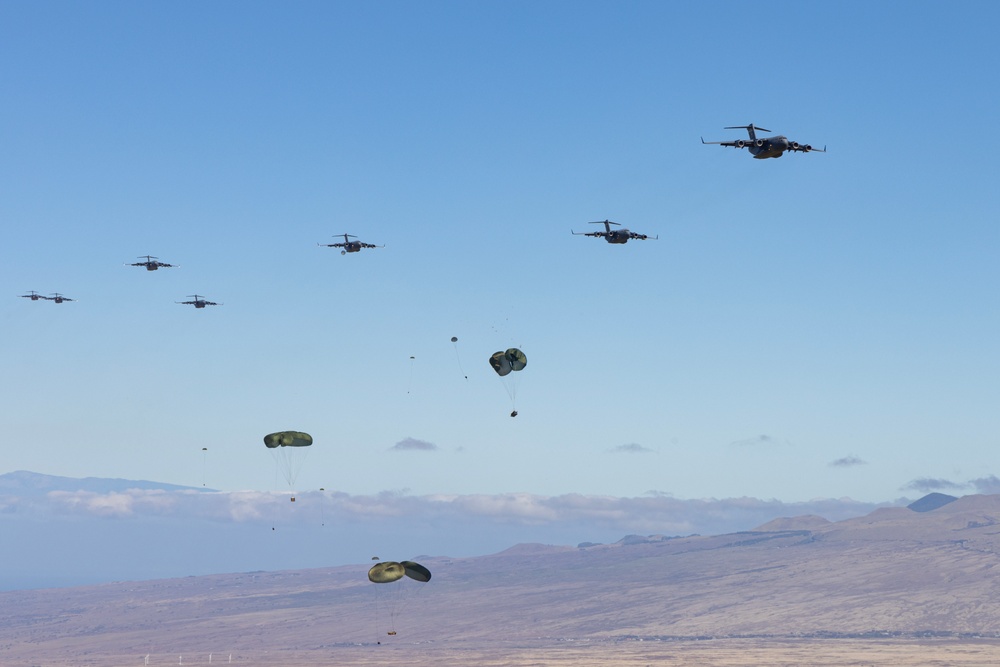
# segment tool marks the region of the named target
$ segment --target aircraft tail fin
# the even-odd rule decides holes
[[[758,130],[765,132],[772,132],[770,130],[756,126],[752,123],[746,126],[730,126],[723,129],[745,129],[748,131],[749,137],[751,141],[756,140],[756,136],[755,131]]]

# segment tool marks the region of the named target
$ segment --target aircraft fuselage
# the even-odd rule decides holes
[[[606,241],[611,244],[626,244],[630,238],[630,232],[626,229],[620,229],[618,230],[610,230],[605,236]]]
[[[786,137],[780,135],[773,137],[756,139],[747,143],[748,150],[753,155],[755,159],[776,158],[780,158],[790,145]]]

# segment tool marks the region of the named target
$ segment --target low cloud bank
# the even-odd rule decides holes
[[[12,520],[19,517],[69,517],[109,519],[174,518],[230,523],[269,522],[277,516],[290,523],[313,522],[319,514],[328,525],[408,522],[441,525],[488,524],[535,527],[565,525],[590,526],[599,531],[640,532],[671,534],[713,534],[746,530],[777,517],[813,514],[834,521],[865,514],[888,503],[866,503],[845,499],[818,499],[794,503],[746,497],[737,498],[681,499],[655,492],[639,497],[620,497],[574,494],[551,496],[523,493],[491,494],[446,494],[412,495],[388,491],[372,495],[354,495],[333,491],[310,491],[292,496],[287,493],[251,491],[219,492],[130,489],[123,491],[54,491],[35,497],[0,496],[0,515]]]
[[[254,491],[218,492],[195,489],[123,488],[68,490],[68,484],[46,492],[0,492],[0,527],[10,544],[30,544],[33,548],[8,550],[0,581],[0,590],[65,586],[231,572],[288,570],[365,563],[374,555],[399,560],[423,555],[465,557],[495,553],[524,542],[573,545],[583,542],[614,542],[629,534],[706,535],[746,531],[779,517],[818,515],[834,521],[866,514],[880,506],[903,503],[866,503],[845,499],[819,499],[795,503],[749,498],[680,499],[658,492],[628,498],[577,494],[550,496],[526,493],[413,495],[403,491],[356,495],[333,491],[312,491],[295,495]],[[983,479],[979,483],[986,487],[997,480]]]

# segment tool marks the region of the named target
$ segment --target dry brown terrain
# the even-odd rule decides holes
[[[209,664],[232,663],[263,665],[648,665],[1000,665],[1000,496],[968,496],[931,512],[919,513],[903,508],[879,510],[866,517],[830,524],[810,518],[775,521],[758,531],[719,536],[663,539],[582,548],[523,545],[493,556],[463,559],[418,557],[434,573],[431,583],[416,585],[397,610],[395,637],[384,634],[391,622],[365,575],[368,565],[288,572],[232,574],[74,588],[0,593],[0,665],[142,665],[147,654],[151,664]]]

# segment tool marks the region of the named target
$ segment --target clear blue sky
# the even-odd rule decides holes
[[[0,426],[9,437],[0,472],[22,469],[57,475],[137,478],[231,490],[280,488],[260,437],[283,428],[309,431],[316,439],[296,486],[349,492],[600,494],[628,497],[654,490],[684,498],[751,496],[796,501],[822,496],[884,502],[918,479],[945,490],[1000,472],[999,186],[995,142],[999,81],[996,3],[805,3],[509,2],[80,3],[0,1],[0,311],[3,345]],[[740,137],[723,126],[752,123],[830,151],[766,160],[699,142]],[[487,357],[515,344],[529,357],[518,388],[518,418]],[[568,233],[605,217],[660,239],[614,246]],[[348,256],[315,245],[345,231],[386,248]],[[145,253],[182,266],[153,273],[121,265]],[[59,305],[17,298],[27,290],[63,293],[79,301]],[[203,311],[173,303],[195,292],[225,305]],[[394,450],[407,437],[432,444],[432,450]]]

